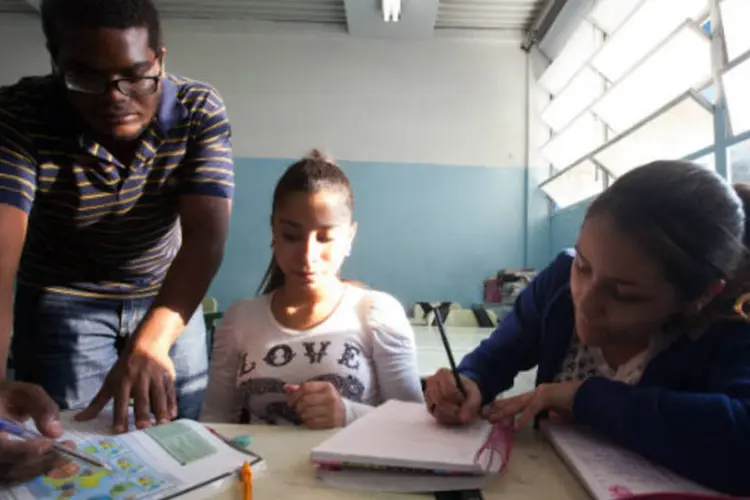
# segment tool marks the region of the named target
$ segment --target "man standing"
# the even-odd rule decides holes
[[[159,424],[177,416],[196,418],[201,407],[207,376],[205,329],[199,305],[221,263],[230,213],[233,181],[230,129],[222,100],[211,87],[167,74],[158,13],[151,0],[43,0],[41,10],[43,27],[53,66],[53,75],[24,79],[0,92],[0,380],[4,379],[13,317],[12,353],[18,380],[40,384],[62,409],[84,409],[79,418],[93,418],[114,398],[114,432],[123,432],[127,427],[129,402],[133,400],[136,426],[147,427],[153,417]]]

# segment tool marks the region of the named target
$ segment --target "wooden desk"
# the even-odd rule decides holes
[[[417,350],[417,362],[420,375],[424,377],[431,375],[441,367],[448,367],[449,363],[437,328],[428,326],[413,326]],[[468,327],[449,327],[447,332],[456,363],[459,363],[461,359],[475,348],[494,331],[494,328]],[[507,397],[533,390],[536,376],[536,369],[519,374],[516,379],[513,388],[503,394]]]
[[[405,499],[417,500],[435,498],[431,495],[393,494],[347,490],[330,489],[317,480],[314,467],[309,462],[310,449],[330,436],[332,431],[311,431],[306,429],[286,426],[246,426],[221,424],[210,426],[227,437],[244,434],[253,436],[252,450],[266,458],[267,470],[256,474],[254,484],[254,499],[294,499],[317,500],[362,499]],[[518,500],[535,499],[576,500],[590,497],[541,435],[529,428],[517,434],[509,466],[503,475],[498,477],[484,493],[486,499]],[[191,493],[190,498],[201,498],[237,499],[242,498],[237,486],[229,484],[220,488]]]

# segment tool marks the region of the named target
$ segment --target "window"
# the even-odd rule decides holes
[[[559,94],[584,65],[591,56],[599,47],[602,39],[601,35],[591,23],[583,22],[573,34],[558,57],[554,60],[540,78],[538,82],[554,95]]]
[[[601,193],[604,188],[604,175],[591,160],[585,160],[580,163],[559,173],[541,185],[541,189],[549,196],[558,208],[563,208],[584,200]]]
[[[546,124],[552,137],[541,148],[541,152],[557,172],[539,186],[559,208],[597,195],[611,180],[640,165],[656,160],[700,157],[692,160],[710,169],[716,169],[714,108],[716,93],[713,84],[711,58],[713,27],[709,14],[709,0],[596,0],[590,12],[538,82],[553,98],[537,109],[538,123]],[[750,0],[723,0],[721,5],[730,57],[736,58],[732,68],[723,73],[732,134],[750,131],[750,97],[745,99],[743,89],[750,88],[750,33],[742,22],[750,18]]]
[[[601,76],[589,68],[584,68],[571,81],[559,95],[553,99],[541,114],[541,118],[556,132],[560,131],[582,112],[597,98],[603,94],[605,87],[605,83]]]
[[[731,171],[731,178],[733,182],[743,182],[750,183],[750,140],[746,140],[731,146],[728,150],[728,161]]]
[[[693,159],[692,162],[702,166],[710,170],[716,170],[715,161],[715,153],[710,153],[706,155],[699,158]]]
[[[555,136],[542,147],[541,152],[557,170],[563,169],[578,161],[583,157],[604,143],[604,129],[599,121],[589,113],[585,113],[578,118],[561,132]]]
[[[734,136],[750,129],[750,98],[748,95],[748,88],[750,88],[750,59],[740,63],[726,71],[723,76],[723,81],[726,100],[731,124],[732,132]]]
[[[618,133],[625,131],[690,88],[703,85],[711,77],[710,40],[694,26],[686,24],[676,32],[657,50],[632,72],[612,87],[593,107],[593,112]]]
[[[750,30],[748,30],[748,20],[750,20],[750,1],[746,0],[723,0],[720,5],[726,46],[728,59],[731,62],[739,56],[750,49]]]
[[[642,0],[602,0],[597,3],[590,15],[591,20],[606,33],[611,34],[620,26],[635,9]]]
[[[696,19],[702,15],[708,7],[707,0],[649,0],[641,3],[639,7],[611,37],[598,53],[593,58],[590,64],[611,81],[616,81],[623,77],[632,68],[676,29],[688,19]]]
[[[713,142],[713,113],[690,95],[686,95],[670,105],[666,110],[658,112],[636,129],[609,143],[593,156],[600,164],[615,176],[619,176],[634,168],[656,160],[681,159],[696,151],[710,146]]]

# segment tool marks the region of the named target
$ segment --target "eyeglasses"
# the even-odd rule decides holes
[[[87,73],[81,73],[73,71],[66,71],[63,75],[63,80],[67,89],[74,92],[89,94],[104,94],[114,87],[122,94],[129,97],[134,97],[152,94],[158,90],[159,84],[163,74],[163,69],[160,69],[159,75],[135,76],[127,77],[110,80],[99,75]]]

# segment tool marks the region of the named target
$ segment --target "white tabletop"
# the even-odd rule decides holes
[[[330,489],[317,479],[314,466],[309,462],[309,453],[312,448],[330,436],[333,431],[311,431],[303,428],[283,426],[210,425],[218,432],[228,437],[239,435],[251,435],[253,441],[252,450],[262,456],[267,461],[267,470],[254,475],[254,497],[260,499],[302,499],[309,500],[368,499],[409,499],[413,500],[435,498],[430,495],[403,495],[347,490]],[[584,489],[554,452],[550,444],[538,433],[529,428],[517,434],[515,444],[507,470],[482,493],[486,499],[521,500],[534,499],[576,500],[589,498]],[[218,491],[203,492],[202,498],[241,499],[238,486],[229,485]],[[196,491],[190,498],[199,498]]]

